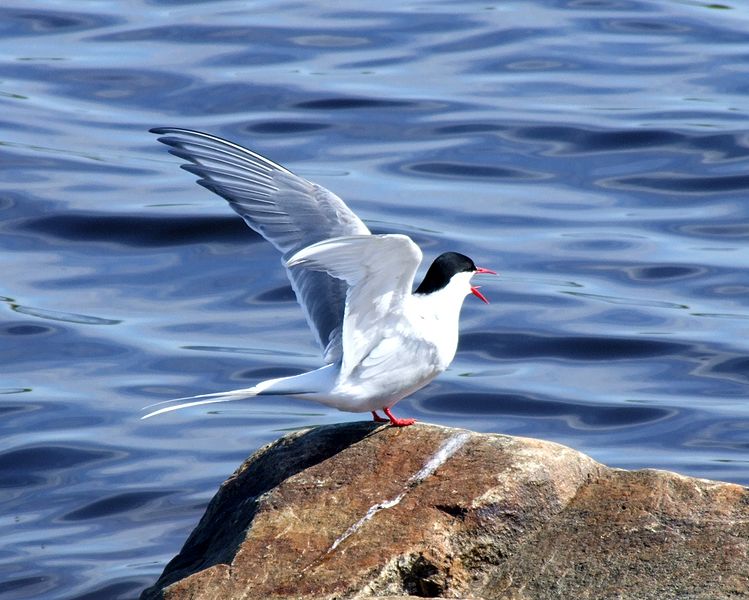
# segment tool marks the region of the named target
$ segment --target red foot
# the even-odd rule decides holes
[[[379,415],[376,411],[371,411],[373,416],[373,420],[376,422],[380,423],[384,423],[389,422],[389,419],[384,418]]]
[[[385,407],[382,409],[389,419],[392,426],[397,427],[403,427],[412,425],[415,423],[415,419],[399,419],[394,416],[391,412],[389,408]]]

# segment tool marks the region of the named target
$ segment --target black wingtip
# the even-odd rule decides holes
[[[151,133],[158,135],[166,134],[181,133],[189,134],[200,133],[194,131],[182,128],[176,127],[155,127],[148,130]]]

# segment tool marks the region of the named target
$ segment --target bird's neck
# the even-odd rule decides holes
[[[451,363],[457,348],[459,329],[459,315],[465,294],[457,295],[454,291],[450,291],[446,289],[428,294],[413,294],[409,299],[407,312],[409,321],[414,329],[422,339],[432,344],[435,350],[439,370],[444,370]]]
[[[456,293],[448,288],[443,289],[429,294],[412,294],[413,306],[425,317],[457,323],[460,311],[466,295],[465,293]]]
[[[470,280],[472,273],[467,272],[454,275],[448,284],[441,288],[424,294],[416,293],[412,295],[415,305],[424,316],[448,322],[457,324],[461,308],[466,297],[470,292]]]

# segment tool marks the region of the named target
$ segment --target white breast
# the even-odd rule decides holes
[[[342,372],[324,403],[342,410],[358,411],[377,410],[385,406],[389,407],[427,384],[449,366],[453,359],[457,348],[459,329],[459,314],[465,296],[470,292],[470,273],[455,275],[449,285],[441,290],[428,294],[407,295],[400,310],[389,314],[387,319],[380,323],[379,331],[383,334],[370,348],[368,353],[348,372]]]
[[[459,333],[459,317],[461,308],[466,296],[470,293],[470,280],[472,273],[461,273],[454,276],[449,285],[442,289],[430,294],[421,295],[417,294],[410,297],[405,307],[405,311],[407,319],[419,336],[426,342],[434,346],[440,371],[444,371],[453,360],[457,348]]]

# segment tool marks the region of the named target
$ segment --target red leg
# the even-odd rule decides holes
[[[397,427],[402,427],[409,426],[415,423],[415,419],[399,419],[394,416],[391,412],[389,408],[385,407],[382,409],[389,419],[392,426]]]
[[[381,423],[389,422],[389,419],[384,418],[379,415],[376,411],[371,411],[373,416],[373,420],[376,422]]]

